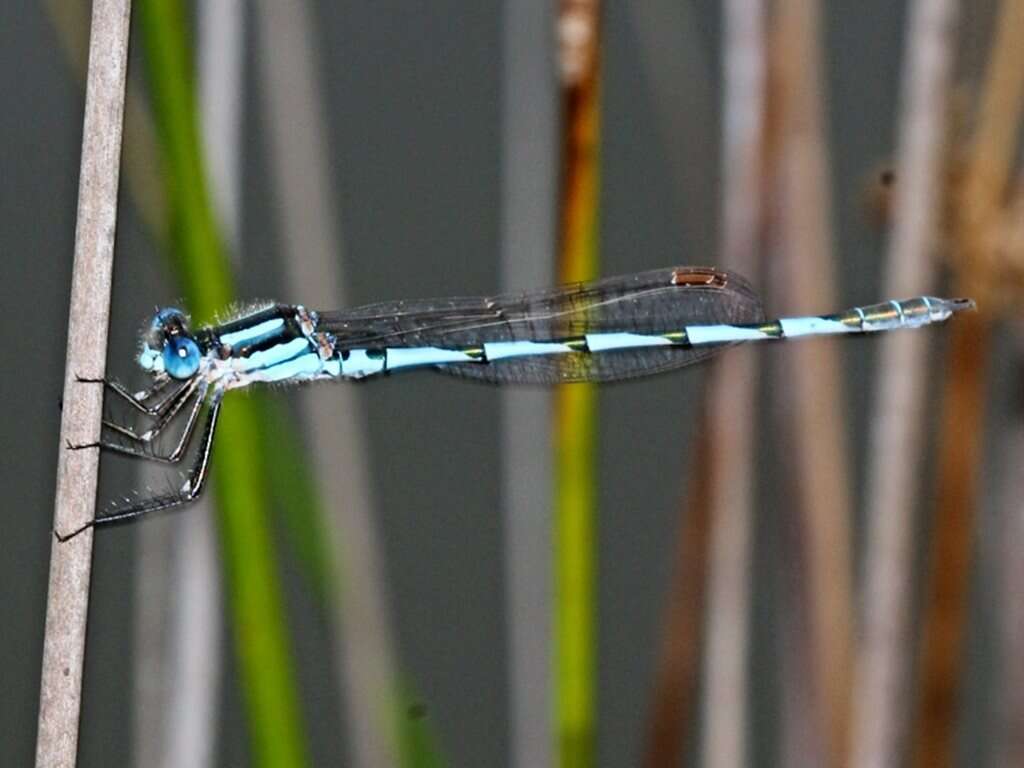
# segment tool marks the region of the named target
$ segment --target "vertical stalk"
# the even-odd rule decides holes
[[[713,362],[708,378],[708,413],[711,446],[707,458],[711,531],[705,672],[706,689],[703,752],[705,763],[713,768],[730,768],[747,763],[748,699],[747,661],[751,578],[751,554],[753,471],[752,455],[756,421],[753,408],[758,373],[753,349],[739,349]],[[726,88],[723,107],[722,265],[754,277],[763,216],[763,181],[766,69],[764,6],[760,0],[730,0],[724,6],[723,49]]]
[[[1024,545],[1024,474],[1018,470],[1024,465],[1024,323],[1019,319],[1011,326],[1012,342],[1010,350],[1017,363],[1017,375],[1012,379],[1016,396],[1011,402],[1009,417],[1003,427],[996,453],[1003,457],[1003,477],[998,494],[994,528],[996,545],[987,549],[994,552],[999,572],[999,600],[1002,607],[1000,626],[1000,684],[996,692],[996,765],[1024,765],[1024,604],[1020,599],[1019,589],[1024,580],[1024,558],[1019,557]],[[1004,238],[1009,260],[1015,260],[1018,271],[1024,270],[1024,179],[1018,181],[1008,212],[1010,227]]]
[[[877,404],[870,441],[867,504],[867,529],[863,624],[855,671],[850,760],[853,768],[879,768],[900,763],[909,706],[907,698],[911,604],[912,525],[923,444],[923,413],[927,376],[908,376],[905,372],[928,370],[926,334],[887,334],[879,343]],[[890,295],[926,293],[934,283],[933,250],[938,220],[938,199],[948,83],[952,66],[953,32],[958,10],[956,0],[915,0],[910,9],[898,148],[897,221],[890,244],[885,284]]]
[[[326,595],[332,614],[334,648],[347,718],[346,733],[350,764],[356,768],[418,764],[400,731],[425,727],[422,720],[408,717],[405,692],[401,690],[387,583],[365,448],[366,423],[362,392],[350,387],[310,388],[300,394],[300,414],[311,443],[311,462],[320,498],[329,501],[322,516],[330,578]],[[321,75],[311,3],[264,0],[255,4],[260,50],[257,58],[263,87],[262,113],[269,128],[270,165],[279,194],[285,261],[283,290],[312,308],[346,307],[344,237],[338,222],[339,204],[328,161],[331,151]]]
[[[679,764],[689,742],[696,740],[694,710],[698,702],[711,529],[710,478],[705,469],[711,441],[707,409],[699,412],[696,436],[691,446],[685,496],[681,497],[673,562],[673,575],[662,611],[661,632],[643,759],[648,768]],[[678,211],[678,220],[688,242],[699,248],[716,230],[715,216],[722,204],[712,195],[706,194],[706,179],[716,173],[717,160],[711,122],[693,117],[714,112],[712,88],[706,48],[699,33],[698,10],[688,3],[663,6],[646,3],[633,3],[631,9],[646,80],[653,95],[658,126],[679,199],[687,201],[686,210]],[[736,59],[742,52],[730,50],[730,90],[743,83],[759,90],[757,70],[761,65],[755,57]],[[741,106],[751,94],[746,91],[728,96]]]
[[[556,394],[555,448],[556,456],[556,647],[557,723],[560,763],[565,768],[585,767],[594,764],[596,627],[594,591],[596,547],[596,481],[594,469],[596,434],[596,391],[592,385],[579,384],[559,388]],[[564,0],[559,21],[564,98],[564,176],[563,181],[560,280],[566,282],[594,279],[598,270],[599,132],[599,0]]]
[[[710,450],[705,471],[710,472],[712,521],[708,594],[705,682],[706,689],[703,751],[704,763],[711,768],[731,768],[747,764],[749,623],[751,580],[752,490],[753,478],[752,450],[754,415],[752,397],[758,371],[752,349],[739,349],[716,361],[708,377],[710,417],[713,425]]]
[[[143,637],[136,644],[136,686],[144,685],[147,678],[162,672],[161,689],[148,703],[148,723],[138,722],[135,737],[139,765],[158,765],[164,768],[204,768],[215,765],[223,654],[222,582],[217,549],[216,517],[211,497],[200,499],[187,515],[140,527],[138,535],[140,588],[136,601],[136,622],[153,613],[158,620],[146,622],[164,638],[151,649],[142,645]],[[230,252],[238,265],[241,210],[240,130],[243,123],[245,16],[242,0],[198,0],[196,60],[199,112],[201,116],[202,145],[210,159],[209,180],[218,220],[222,222]],[[146,556],[163,548],[165,555],[151,560]],[[146,472],[152,478],[163,470],[149,467]],[[156,581],[154,586],[142,585],[144,578]],[[157,653],[164,657],[147,669]]]
[[[810,685],[790,679],[794,688],[811,694],[802,708],[813,720],[800,726],[824,735],[819,741],[827,746],[831,765],[844,767],[848,738],[853,629],[850,483],[847,431],[842,412],[844,387],[837,345],[829,340],[811,340],[779,350],[788,384],[777,388],[783,395],[783,419],[795,443],[792,515],[798,519],[804,534],[795,538],[805,549],[806,581],[786,583],[797,590],[788,604],[798,611],[808,610],[808,656],[794,674],[810,674]],[[783,0],[779,3],[773,57],[777,63],[780,127],[776,174],[783,198],[778,213],[779,260],[777,296],[790,313],[812,313],[837,304],[831,226],[831,201],[822,78],[824,67],[820,47],[820,3],[815,0]],[[800,699],[793,691],[787,699],[796,705]]]
[[[1024,0],[1002,0],[984,84],[976,130],[972,140],[962,189],[957,190],[952,239],[960,293],[977,297],[979,309],[951,328],[939,447],[938,479],[928,591],[924,609],[920,676],[921,684],[916,739],[916,763],[920,766],[953,765],[955,760],[955,725],[959,700],[976,509],[979,499],[978,478],[982,459],[981,427],[985,422],[988,360],[1000,294],[1000,254],[1013,253],[1014,242],[999,242],[1006,221],[1012,237],[1019,230],[1020,206],[1005,205],[1015,161],[1024,99],[1024,52],[1019,44],[1019,33],[1024,24]]]
[[[977,484],[985,406],[989,344],[992,330],[989,317],[981,312],[967,314],[949,329],[948,376],[944,386],[938,463],[934,533],[931,550],[931,575],[922,624],[921,687],[916,738],[915,765],[925,768],[955,765],[956,724],[964,644],[975,513],[979,495]]]
[[[988,551],[995,555],[1000,573],[999,577],[1000,633],[999,665],[1000,673],[996,692],[995,723],[994,733],[996,745],[994,765],[1007,766],[1024,764],[1024,603],[1020,598],[1020,586],[1024,581],[1024,559],[1020,555],[1024,545],[1024,474],[1018,470],[1024,465],[1024,396],[1024,326],[1018,321],[1013,329],[1012,351],[1018,363],[1018,373],[1014,379],[1017,394],[999,446],[1003,461],[1003,479],[1000,485],[993,528],[995,533]]]
[[[549,391],[509,388],[502,392],[502,498],[507,606],[510,764],[516,768],[550,768],[555,755],[550,735],[553,700],[551,683],[553,596],[552,563],[552,397]],[[554,271],[558,218],[555,207],[558,198],[559,96],[554,45],[554,4],[548,0],[505,0],[503,19],[503,117],[501,256],[502,290],[510,293],[549,283]]]
[[[75,530],[94,516],[98,469],[98,450],[67,450],[67,443],[96,442],[100,435],[103,393],[101,385],[79,383],[76,377],[103,378],[105,367],[117,209],[130,12],[130,0],[97,0],[93,1],[74,258],[54,520],[55,531]],[[73,766],[76,761],[93,536],[89,529],[69,542],[52,544],[42,668],[36,759],[38,767]]]
[[[700,412],[692,460],[692,483],[677,537],[674,575],[663,620],[661,647],[658,657],[655,687],[644,764],[648,768],[680,764],[680,754],[696,701],[700,664],[700,652],[704,631],[702,620],[705,609],[710,533],[710,475],[706,470],[707,457],[713,453],[706,410]]]
[[[304,729],[299,714],[297,689],[286,637],[286,622],[270,524],[258,412],[253,398],[235,397],[223,408],[213,457],[222,544],[233,630],[249,724],[253,761],[256,765],[295,766],[306,764]],[[234,294],[230,267],[213,211],[200,146],[191,64],[186,39],[184,10],[176,0],[144,0],[139,9],[154,108],[163,155],[179,277],[192,309],[199,318],[208,318],[230,304]]]

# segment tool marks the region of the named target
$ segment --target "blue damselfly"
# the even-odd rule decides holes
[[[206,414],[197,454],[184,485],[174,492],[126,502],[59,539],[65,540],[94,525],[124,522],[190,502],[200,494],[206,480],[218,415],[226,392],[259,383],[301,383],[326,380],[359,379],[424,368],[459,377],[500,384],[550,385],[573,382],[610,382],[651,375],[693,364],[732,344],[813,336],[886,331],[934,324],[974,305],[970,300],[922,297],[858,307],[834,314],[765,320],[760,300],[740,275],[712,268],[679,266],[529,293],[504,296],[385,302],[345,311],[316,312],[297,305],[267,304],[216,325],[191,330],[186,314],[174,308],[159,310],[143,334],[138,363],[151,378],[150,387],[134,393],[114,381],[96,381],[153,422],[145,432],[105,420],[104,428],[126,441],[67,446],[72,449],[98,447],[130,456],[171,463],[180,462],[192,442],[204,407]],[[185,423],[171,451],[163,454],[150,450],[154,442],[180,416]]]

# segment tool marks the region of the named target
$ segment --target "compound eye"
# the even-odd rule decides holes
[[[192,338],[185,336],[171,336],[165,340],[163,351],[163,359],[164,369],[173,379],[186,380],[192,377],[198,371],[201,357],[199,347]]]
[[[145,336],[145,341],[148,346],[158,351],[162,349],[166,337],[187,332],[186,317],[181,310],[174,308],[165,308],[158,311],[152,320]]]
[[[168,331],[176,331],[185,330],[186,324],[186,316],[181,310],[171,307],[159,310],[156,314],[152,323],[152,328]]]

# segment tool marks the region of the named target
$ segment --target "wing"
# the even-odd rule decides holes
[[[575,338],[588,333],[621,332],[659,334],[679,330],[688,325],[759,322],[764,318],[761,303],[745,280],[737,274],[706,267],[676,267],[558,287],[542,291],[498,296],[383,302],[346,311],[319,313],[318,328],[336,335],[338,349],[397,347],[466,348],[499,341],[557,341]],[[613,381],[662,372],[697,362],[716,352],[718,348],[691,349],[681,346],[511,358],[485,364],[463,363],[436,366],[443,373],[497,383],[548,384],[577,381]]]

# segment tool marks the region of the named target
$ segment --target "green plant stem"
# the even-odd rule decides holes
[[[284,609],[271,534],[260,442],[259,416],[253,399],[235,397],[222,413],[213,460],[222,542],[240,673],[248,713],[253,763],[268,766],[301,766],[307,763],[292,662],[287,644]],[[230,303],[234,296],[231,270],[212,209],[198,133],[195,93],[183,11],[179,0],[141,0],[138,9],[171,213],[171,234],[177,273],[192,310],[198,318],[207,319]]]
[[[596,528],[596,480],[597,392],[592,384],[577,384],[560,387],[556,398],[556,588],[555,621],[556,724],[560,765],[564,768],[583,768],[594,763],[596,626],[594,589],[597,541]],[[590,72],[582,81],[566,90],[565,185],[563,196],[560,278],[566,283],[593,279],[598,272],[599,194],[599,90],[595,52]]]

